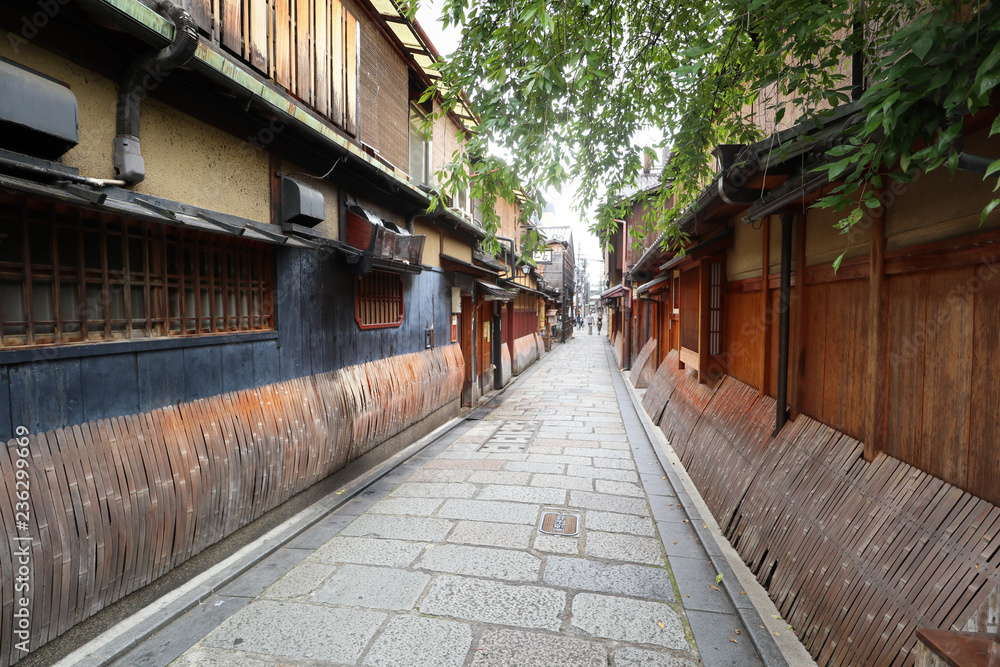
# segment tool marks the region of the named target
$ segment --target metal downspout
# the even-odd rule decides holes
[[[141,103],[148,93],[161,84],[166,74],[171,70],[188,63],[195,54],[199,41],[197,27],[193,19],[187,11],[170,0],[158,0],[156,7],[169,17],[175,28],[173,42],[157,52],[139,56],[127,67],[121,82],[116,111],[116,122],[117,134],[113,143],[113,168],[116,177],[129,183],[137,183],[145,179],[145,169],[140,146],[139,136]]]
[[[779,305],[779,347],[775,429],[772,435],[775,436],[780,432],[787,421],[787,395],[789,350],[790,288],[793,214],[781,214],[781,256]]]
[[[514,280],[516,277],[514,270],[515,257],[514,244],[514,239],[508,237],[496,236],[497,241],[503,241],[509,243],[510,249],[510,269],[508,275],[508,279]]]

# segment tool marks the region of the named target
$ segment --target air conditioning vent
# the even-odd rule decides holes
[[[44,75],[7,60],[0,58],[0,148],[48,160],[56,160],[79,143],[79,125],[77,100],[68,87]]]

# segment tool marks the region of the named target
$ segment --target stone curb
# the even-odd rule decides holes
[[[691,502],[684,502],[684,509],[690,519],[690,523],[707,553],[716,572],[723,575],[721,584],[766,667],[788,667],[788,661],[766,628],[757,609],[747,597],[740,594],[739,581],[726,557],[718,546],[715,537],[705,525],[698,509]],[[610,363],[617,373],[612,373],[616,385],[621,382],[638,416],[646,437],[665,475],[678,494],[687,494],[685,486],[661,448],[653,444],[658,441],[652,424],[633,388],[608,347],[606,351]]]

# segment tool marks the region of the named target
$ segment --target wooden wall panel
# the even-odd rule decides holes
[[[974,297],[969,291],[961,292],[955,288],[974,276],[973,266],[933,272],[927,291],[927,317],[924,377],[922,444],[927,453],[928,470],[949,483],[964,487],[967,480],[967,472],[972,381],[973,320],[972,315]],[[988,409],[984,404],[978,409]]]
[[[758,386],[761,377],[763,329],[763,316],[760,312],[760,294],[759,290],[748,292],[728,292],[724,301],[723,332],[723,343],[725,347],[728,374],[752,386]]]
[[[924,272],[890,277],[889,282],[889,351],[886,452],[904,461],[925,469],[928,463],[921,455],[923,413],[926,305],[929,275]]]
[[[1000,409],[1000,349],[1000,281],[993,279],[981,283],[983,288],[975,293],[973,329],[975,338],[972,354],[971,406],[975,406],[971,413],[967,487],[970,491],[995,503],[1000,504]]]
[[[825,385],[825,357],[827,324],[826,317],[827,297],[830,284],[806,285],[804,325],[809,335],[804,347],[805,381],[801,387],[801,411],[820,419],[823,411],[823,389]]]
[[[33,434],[30,440],[32,521],[29,528],[33,551],[32,648],[38,647],[115,601],[145,585],[324,477],[460,396],[464,364],[459,346],[450,346],[383,359],[322,374],[196,400],[135,415],[100,420]],[[17,442],[13,439],[0,448],[0,526],[7,535],[16,535],[12,504]],[[14,589],[6,585],[0,592],[0,665],[12,664],[24,656],[10,642]],[[14,542],[0,543],[0,565],[9,573]]]

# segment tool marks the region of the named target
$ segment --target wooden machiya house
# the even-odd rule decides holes
[[[515,248],[497,260],[478,251],[485,233],[467,193],[450,193],[449,207],[428,212],[435,172],[451,159],[472,112],[446,116],[425,134],[421,123],[436,103],[418,101],[432,79],[436,53],[421,29],[388,3],[348,0],[188,0],[181,5],[143,0],[86,0],[41,3],[24,0],[0,5],[0,355],[0,509],[2,532],[30,540],[33,566],[28,637],[18,635],[12,585],[0,590],[0,665],[10,664],[106,606],[145,585],[354,459],[380,459],[471,405],[538,358],[540,318],[535,275],[517,273]],[[14,502],[19,458],[30,461],[31,519],[19,525]],[[512,236],[519,232],[517,203],[502,202],[501,218]],[[14,541],[0,544],[0,571],[11,572]]]
[[[572,230],[569,226],[545,226],[542,230],[547,240],[547,249],[542,251],[536,258],[543,279],[548,288],[553,291],[554,301],[550,311],[555,320],[558,342],[566,342],[572,337],[574,329],[575,260]]]
[[[616,307],[612,338],[636,386],[647,387],[643,405],[677,452],[729,540],[768,591],[783,616],[820,665],[909,665],[934,646],[948,645],[935,631],[989,632],[985,639],[959,635],[960,641],[991,643],[997,631],[1000,552],[1000,318],[1000,217],[994,211],[980,225],[980,213],[993,194],[979,171],[963,169],[1000,158],[1000,138],[987,136],[997,107],[965,119],[962,170],[939,169],[906,184],[889,180],[875,193],[882,205],[846,235],[833,226],[844,214],[810,206],[832,187],[818,167],[847,124],[858,122],[854,104],[835,109],[820,128],[803,122],[752,145],[717,148],[717,174],[678,222],[689,236],[683,253],[657,245],[629,256],[627,224],[604,298]]]

